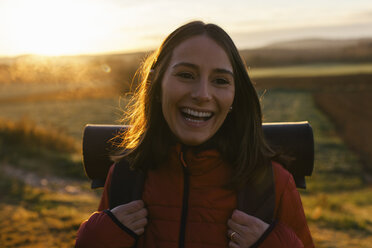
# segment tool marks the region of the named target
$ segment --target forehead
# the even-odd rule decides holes
[[[212,39],[205,35],[199,35],[190,38],[184,41],[177,46],[173,51],[170,66],[174,65],[181,62],[185,62],[194,64],[200,67],[216,68],[227,69],[231,71],[233,69],[229,58],[227,54],[223,48]]]

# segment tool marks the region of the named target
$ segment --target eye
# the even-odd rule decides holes
[[[176,76],[184,79],[194,79],[194,77],[192,73],[186,72],[180,72],[176,74]]]
[[[229,80],[222,78],[218,78],[214,80],[217,85],[226,85],[230,84]]]

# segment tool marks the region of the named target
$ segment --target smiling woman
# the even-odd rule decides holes
[[[267,145],[262,132],[262,117],[259,99],[247,72],[246,67],[235,45],[228,34],[217,25],[194,21],[181,26],[171,33],[154,53],[148,57],[139,70],[140,80],[127,111],[128,129],[120,134],[122,143],[114,157],[117,162],[110,168],[99,208],[79,229],[75,247],[135,247],[140,248],[163,247],[213,247],[217,248],[276,247],[314,247],[307,225],[299,194],[296,189],[294,181],[287,171],[274,161],[280,156]],[[272,193],[260,195],[262,191]],[[243,207],[243,202],[250,207]]]
[[[15,1],[14,5],[8,7],[6,12],[7,16],[9,32],[7,39],[10,39],[14,50],[21,51],[21,53],[33,53],[47,55],[59,55],[84,53],[101,42],[102,37],[106,37],[111,31],[110,18],[102,17],[102,9],[106,6],[101,6],[94,2],[87,4],[75,1],[55,1],[39,0],[37,1]]]

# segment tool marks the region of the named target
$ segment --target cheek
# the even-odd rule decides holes
[[[161,101],[163,110],[170,107],[171,106],[173,101],[174,101],[174,97],[172,93],[172,90],[167,84],[162,87],[161,96]]]
[[[230,111],[230,107],[233,105],[234,97],[234,92],[233,90],[231,91],[226,93],[225,91],[225,93],[221,99],[223,99],[221,103],[222,103],[224,111],[228,112]]]
[[[173,105],[173,106],[180,101],[187,95],[188,89],[186,86],[181,83],[174,80],[173,81],[168,79],[169,80],[163,81],[161,91],[161,98],[162,102],[164,105],[169,104]]]

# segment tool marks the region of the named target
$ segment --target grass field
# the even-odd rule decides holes
[[[372,121],[372,103],[371,99],[372,93],[372,88],[363,90],[343,91],[336,94],[331,92],[318,92],[314,95],[315,103],[327,113],[336,124],[336,128],[343,138],[351,148],[359,154],[365,174],[365,180],[372,184],[372,168],[371,164],[372,158],[372,145],[371,141],[372,133],[371,125]]]
[[[263,99],[265,121],[297,121],[308,120],[313,127],[315,143],[315,168],[312,177],[307,179],[308,185],[307,190],[301,192],[306,215],[317,247],[365,247],[372,242],[372,218],[369,214],[372,210],[372,189],[363,183],[362,170],[357,157],[350,151],[336,133],[335,128],[328,118],[315,107],[311,93],[307,91],[279,90],[268,90]]]
[[[355,64],[340,64],[336,63],[334,64],[316,64],[293,66],[289,66],[269,68],[251,68],[249,72],[253,78],[272,77],[303,77],[326,76],[338,76],[342,75],[365,74],[372,74],[372,63]]]
[[[49,147],[47,140],[34,143],[23,143],[22,139],[14,139],[11,146],[0,131],[0,151],[8,151],[0,154],[0,247],[73,247],[75,234],[79,224],[95,210],[98,204],[100,191],[94,192],[89,189],[89,182],[84,176],[79,152],[67,152],[62,149]],[[301,192],[303,203],[313,237],[317,247],[368,247],[372,242],[372,189],[364,182],[362,166],[357,155],[348,149],[338,132],[337,126],[332,123],[330,117],[319,110],[314,102],[313,93],[318,91],[312,87],[297,89],[270,89],[276,87],[263,87],[268,89],[265,93],[261,91],[265,122],[282,121],[309,121],[313,128],[315,140],[315,169],[312,177],[307,179],[308,189]],[[32,101],[23,101],[19,98],[15,101],[6,100],[0,103],[0,118],[3,123],[23,121],[34,122],[28,129],[50,130],[55,130],[63,137],[73,137],[77,146],[80,146],[81,132],[85,123],[117,123],[126,101],[109,94],[104,97],[89,97],[88,93],[84,98],[65,97],[57,100],[32,98]],[[17,88],[8,86],[8,90],[16,95]],[[65,139],[49,135],[58,142]],[[8,128],[8,134],[15,131]],[[37,88],[31,91],[37,94]],[[0,101],[5,98],[0,95]]]
[[[98,99],[95,98],[91,99],[69,99],[57,101],[50,100],[44,101],[23,102],[23,101],[3,103],[0,104],[0,118],[16,121],[23,119],[23,118],[32,120],[38,124],[48,128],[58,130],[79,140],[81,137],[83,127],[88,123],[96,124],[115,123],[119,120],[123,112],[123,106],[125,106],[126,102],[125,98],[119,99],[116,97],[111,96],[110,98]]]
[[[0,247],[73,247],[76,231],[83,219],[88,217],[90,212],[94,211],[97,205],[98,195],[88,189],[89,185],[85,177],[81,162],[77,140],[55,131],[34,125],[29,119],[26,123],[0,120],[0,243]]]
[[[298,77],[331,76],[349,75],[356,74],[372,74],[372,63],[364,63],[362,64],[314,64],[306,65],[290,66],[267,68],[251,68],[250,71],[251,76],[255,78],[270,77]]]

